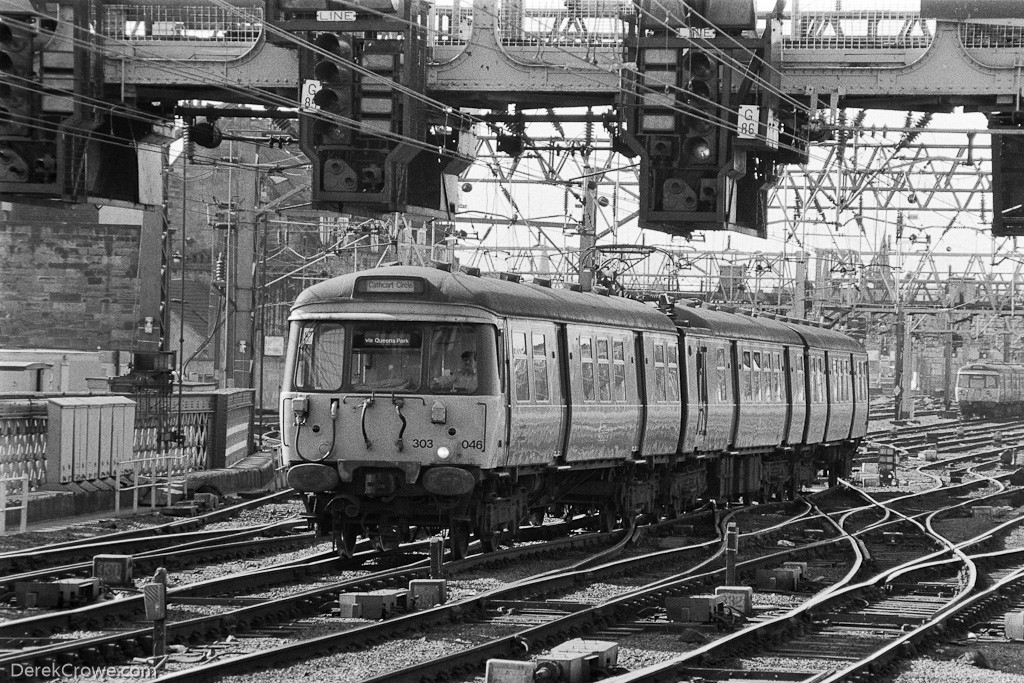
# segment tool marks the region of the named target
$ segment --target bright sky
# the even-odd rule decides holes
[[[791,235],[785,221],[797,205],[796,194],[786,191],[770,211],[768,240],[727,232],[699,232],[691,243],[651,230],[640,231],[634,223],[621,229],[616,239],[606,236],[599,244],[615,242],[684,246],[700,252],[722,252],[727,249],[767,253],[794,252],[800,249],[849,249],[865,254],[868,261],[886,240],[892,246],[901,212],[905,236],[915,234],[916,242],[902,241],[901,252],[927,255],[957,268],[965,259],[951,255],[966,252],[986,255],[985,261],[991,261],[993,250],[1004,256],[1015,251],[1012,239],[995,241],[990,237],[991,199],[986,192],[976,194],[960,213],[926,210],[919,205],[924,195],[944,171],[957,171],[948,181],[962,192],[957,195],[938,195],[931,200],[933,208],[952,208],[965,201],[978,183],[977,174],[989,172],[987,121],[981,114],[936,114],[926,130],[955,132],[923,132],[914,143],[932,145],[933,169],[899,162],[915,155],[906,149],[889,163],[868,163],[869,153],[863,148],[860,155],[862,170],[880,171],[871,182],[873,187],[899,189],[889,197],[877,198],[871,193],[864,193],[862,201],[854,200],[849,210],[837,211],[829,197],[821,197],[823,222],[802,221]],[[505,185],[517,205],[520,217],[558,221],[565,213],[565,192],[557,186]],[[920,0],[789,0],[786,11],[885,10],[919,11]],[[875,133],[861,136],[866,146],[884,144],[890,148],[901,136],[897,133],[883,134],[882,127],[895,128],[906,126],[906,111],[868,111],[862,125]],[[516,215],[505,195],[492,184],[463,195],[462,200],[470,211],[500,216]],[[620,218],[637,209],[636,201],[621,189],[617,193],[610,175],[600,189],[610,202],[598,219],[598,232],[612,224],[612,208]],[[537,243],[536,234],[519,225],[495,227],[482,245],[492,247]],[[578,246],[578,237],[555,229],[545,229],[546,238],[569,251]],[[966,144],[968,130],[975,131],[973,165],[952,157]],[[811,148],[810,176],[830,151],[821,145]],[[526,176],[539,177],[542,169],[525,161],[519,168]],[[570,198],[567,215],[578,220],[582,211]],[[775,4],[775,0],[756,0],[758,11],[769,11]],[[582,130],[566,125],[565,130],[568,139],[582,135]],[[629,159],[616,157],[613,167],[631,164]],[[482,178],[489,175],[486,169],[476,168],[470,172]],[[572,168],[562,171],[562,179],[579,175]],[[799,193],[805,201],[813,193],[806,185]],[[1015,262],[1004,260],[1002,268],[1015,268]],[[857,176],[847,175],[845,183],[855,182]],[[602,154],[594,162],[600,164],[608,154]],[[792,174],[800,176],[799,169],[789,169]],[[622,174],[622,183],[630,176]]]

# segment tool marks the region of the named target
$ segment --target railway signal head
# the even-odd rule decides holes
[[[312,125],[316,144],[346,144],[351,141],[352,128],[341,121],[342,118],[351,120],[354,108],[353,79],[351,67],[353,55],[352,36],[343,33],[321,32],[313,41],[318,51],[314,58],[315,62],[312,71],[313,78],[320,83],[319,89],[312,96],[312,107],[320,112]]]

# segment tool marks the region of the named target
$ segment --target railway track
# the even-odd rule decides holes
[[[22,550],[0,553],[0,572],[6,574],[50,567],[57,567],[91,560],[97,554],[125,554],[145,552],[192,542],[198,542],[224,535],[224,530],[201,530],[208,524],[227,520],[242,512],[272,503],[284,502],[295,496],[294,490],[288,489],[211,511],[202,515],[180,519],[152,527],[99,535],[91,538],[43,545]]]
[[[255,557],[312,545],[317,540],[313,532],[299,533],[300,528],[306,527],[306,523],[297,517],[282,522],[250,527],[237,531],[225,530],[204,533],[201,538],[142,552],[131,553],[133,542],[124,541],[117,555],[131,555],[134,573],[141,575],[150,575],[159,567],[180,568],[248,557]],[[18,582],[36,581],[40,582],[91,575],[94,563],[90,560],[71,564],[49,566],[24,572],[0,576],[0,599],[10,598]],[[168,542],[176,540],[181,536],[195,537],[195,534],[176,535],[165,537]],[[142,539],[144,546],[152,545],[152,539]]]
[[[323,652],[372,648],[374,643],[459,624],[465,633],[504,633],[455,655],[381,675],[380,680],[426,681],[440,677],[465,677],[489,658],[522,658],[560,640],[588,633],[608,636],[663,627],[667,623],[660,610],[666,596],[688,595],[721,581],[725,572],[721,539],[654,553],[578,568],[570,579],[565,572],[526,579],[442,607],[362,625],[348,630],[201,666],[168,672],[167,680],[195,680],[252,671],[288,660],[306,660]],[[842,584],[871,572],[889,572],[942,552],[933,542],[911,543],[913,520],[929,515],[921,509],[896,510],[900,502],[880,513],[878,502],[864,501],[858,506],[849,493],[844,504],[862,511],[858,530],[850,531],[832,518],[840,512],[802,513],[799,523],[789,520],[786,539],[793,547],[780,551],[771,532],[776,526],[767,506],[717,513],[723,520],[742,519],[743,527],[756,529],[744,534],[744,551],[736,560],[741,583],[753,583],[756,570],[779,566],[786,561],[805,561],[809,573],[827,581],[807,581],[802,593],[791,595],[791,606],[814,601],[813,590],[822,596],[842,592]],[[274,568],[248,577],[248,588],[229,580],[176,588],[171,598],[187,608],[218,608],[218,613],[170,623],[170,642],[209,643],[209,649],[228,633],[246,633],[257,638],[296,637],[303,629],[292,625],[305,616],[322,614],[326,605],[335,604],[337,593],[399,585],[426,574],[425,562],[384,571],[365,571],[361,577],[326,584],[316,578],[338,567],[334,555]],[[56,614],[31,622],[0,624],[0,638],[9,651],[0,655],[0,666],[77,662],[118,663],[149,652],[149,629],[140,628],[69,643],[50,633],[81,628],[101,628],[106,620],[133,618],[100,609],[89,614]],[[897,608],[902,614],[928,613],[950,589],[949,579],[932,570],[925,581],[936,596],[919,586],[904,593],[883,588],[855,619]],[[587,591],[590,583],[627,576],[621,595],[598,603],[573,594]],[[284,599],[242,596],[268,586],[304,580],[320,581],[318,587],[300,590]],[[837,575],[842,564],[854,564],[859,568],[851,576]],[[518,562],[495,553],[480,562]],[[672,568],[665,577],[653,578],[659,564]],[[683,526],[687,538],[699,534],[692,524]],[[982,498],[955,502],[964,507]],[[660,613],[655,619],[637,617],[653,612]],[[966,494],[978,484],[961,486]],[[755,540],[767,530],[765,542]]]
[[[680,564],[690,564],[689,574],[703,575],[700,570],[722,563],[721,539],[688,547],[672,549],[597,565],[591,561],[587,566],[575,565],[557,573],[532,577],[452,604],[434,608],[427,617],[413,614],[302,642],[168,675],[165,680],[200,680],[212,677],[248,672],[292,659],[304,659],[322,653],[371,646],[386,634],[393,638],[406,636],[426,627],[421,620],[428,617],[431,629],[451,623],[455,619],[483,632],[505,631],[505,635],[451,658],[423,664],[409,673],[410,677],[430,676],[425,670],[438,665],[447,670],[465,671],[488,658],[521,655],[531,647],[530,643],[564,634],[580,633],[625,619],[627,612],[608,613],[602,606],[566,596],[598,580],[606,581],[624,577],[629,585],[661,566],[670,568],[661,578],[625,592],[637,603],[653,593],[671,594],[683,591],[676,577]],[[812,523],[807,508],[788,523],[757,530],[756,534],[777,534],[790,525]],[[710,569],[712,575],[723,570]]]
[[[168,604],[217,608],[215,613],[168,623],[169,642],[200,642],[240,631],[257,629],[307,613],[316,613],[340,593],[407,584],[412,578],[425,578],[429,572],[429,562],[416,555],[416,560],[394,569],[360,570],[353,569],[368,561],[392,561],[396,558],[369,551],[349,560],[340,560],[333,551],[298,562],[290,562],[243,574],[168,589]],[[10,666],[45,666],[49,664],[101,660],[118,663],[149,653],[152,643],[152,629],[137,623],[143,611],[142,596],[133,596],[74,609],[0,623],[0,641],[8,651],[0,655],[0,670],[10,670]],[[512,551],[477,556],[454,566],[460,568],[533,557],[545,551],[539,546],[526,546]],[[551,546],[546,552],[564,552],[570,546],[584,547],[605,542],[613,535],[622,536],[622,531],[611,534],[588,534],[584,537],[566,539],[563,546]],[[295,590],[280,598],[242,596],[302,582],[315,586]],[[121,627],[114,632],[99,636],[64,641],[53,635],[83,631],[109,630],[115,623]],[[565,523],[523,530],[523,534],[536,540],[565,530]],[[345,567],[352,578],[324,583],[322,577]],[[426,550],[427,543],[422,542],[403,549],[407,553]]]
[[[683,585],[698,581],[699,570],[711,563],[711,559],[690,569],[691,580],[675,577],[654,582],[627,593],[625,605],[616,605],[617,600],[599,605],[589,605],[580,600],[537,597],[549,595],[549,590],[533,586],[534,594],[517,598],[499,594],[484,596],[485,606],[472,609],[472,627],[488,633],[500,627],[511,633],[460,653],[379,676],[379,680],[396,680],[421,681],[436,678],[463,676],[488,658],[508,656],[524,656],[524,652],[550,642],[596,630],[599,634],[613,632],[615,628],[638,626],[627,617],[652,608],[652,596],[684,592]],[[246,671],[291,657],[307,658],[319,648],[357,648],[352,642],[329,638],[310,645],[292,644],[285,651],[261,653],[169,676],[174,678],[222,676],[228,673]],[[744,571],[748,573],[765,564],[778,564],[780,557],[769,555],[739,562]],[[637,576],[642,570],[644,557],[615,562],[631,576]],[[813,567],[819,558],[801,548],[803,558]],[[721,575],[721,568],[702,575],[706,578]],[[825,523],[824,516],[805,522],[817,525]],[[596,568],[587,571],[589,582],[599,573]],[[903,560],[908,560],[916,555],[910,552]],[[829,542],[824,542],[819,548],[828,547]],[[796,553],[782,553],[790,557]]]
[[[979,584],[1015,585],[1024,600],[1024,570],[1019,569],[1024,550],[981,551],[968,557],[964,551],[972,547],[983,548],[993,542],[993,536],[1024,524],[1024,516],[1018,515],[960,543],[952,543],[932,530],[935,517],[973,502],[965,501],[931,513],[921,526],[947,547],[940,553],[935,553],[882,569],[878,575],[860,583],[825,591],[785,615],[751,624],[748,628],[697,648],[671,661],[610,679],[620,683],[691,680],[872,681],[897,657],[911,656],[951,622],[960,625],[993,613],[996,593],[989,589],[973,596]],[[1020,492],[1004,490],[988,496],[985,503],[1006,495],[1020,498]],[[986,581],[978,581],[980,561],[987,569]],[[862,546],[866,558],[873,553]]]

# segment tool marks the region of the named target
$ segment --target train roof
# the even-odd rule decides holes
[[[416,266],[391,266],[339,276],[311,286],[299,294],[291,310],[310,306],[360,302],[412,302],[463,305],[481,308],[501,316],[552,320],[651,330],[675,331],[668,317],[654,308],[630,299],[553,288]],[[422,283],[408,285],[407,291],[390,290],[387,283]]]
[[[838,331],[826,328],[803,325],[788,321],[779,321],[784,325],[788,326],[798,333],[811,348],[822,348],[830,350],[848,351],[852,353],[865,353],[864,347],[854,339]]]
[[[674,322],[685,330],[692,330],[722,337],[792,344],[802,344],[800,337],[792,330],[775,320],[708,309],[686,306],[676,306],[671,315]]]
[[[980,362],[970,363],[959,368],[958,373],[966,371],[999,372],[1001,371],[1012,370],[1019,372],[1024,372],[1024,365],[1016,363],[1007,363],[999,361],[978,361]]]
[[[677,306],[672,315],[674,321],[685,329],[698,330],[718,336],[741,339],[779,343],[802,346],[806,344],[813,348],[864,353],[863,347],[855,340],[842,333],[833,330],[763,317],[751,316],[701,308]]]

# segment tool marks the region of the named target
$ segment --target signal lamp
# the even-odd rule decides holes
[[[706,139],[697,137],[688,139],[684,144],[684,153],[693,160],[700,163],[704,163],[710,160],[712,155],[712,150]]]

